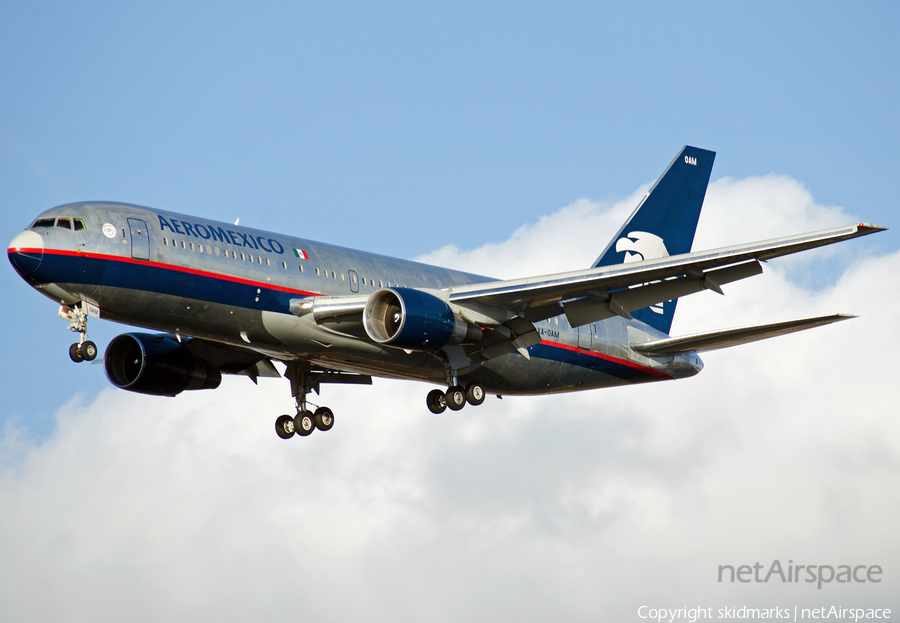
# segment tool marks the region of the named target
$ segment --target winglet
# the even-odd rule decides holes
[[[890,228],[869,223],[860,223],[856,226],[859,233],[860,231],[860,235],[867,235],[869,234],[887,230]]]

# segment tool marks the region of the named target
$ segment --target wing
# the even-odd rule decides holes
[[[278,378],[282,376],[273,364],[274,361],[282,361],[286,363],[297,359],[297,354],[258,348],[253,346],[238,346],[200,338],[183,338],[182,341],[186,349],[195,357],[223,374],[244,375],[248,377],[256,384],[258,377],[271,377]],[[313,366],[310,371],[311,388],[318,393],[320,384],[325,383],[356,384],[372,384],[371,376],[353,373],[335,369]],[[170,335],[173,339],[177,339],[175,335]]]
[[[534,323],[564,312],[574,327],[617,315],[630,317],[629,312],[657,303],[707,289],[721,293],[720,285],[761,273],[759,262],[847,240],[881,231],[887,228],[864,223],[855,225],[694,253],[688,253],[651,260],[536,277],[458,286],[449,289],[449,301],[458,306],[484,312],[485,308],[501,309]]]
[[[762,261],[843,241],[881,231],[887,228],[869,224],[855,225],[695,253],[688,253],[657,259],[530,278],[469,284],[426,292],[447,302],[453,311],[469,323],[484,330],[479,346],[466,351],[471,361],[489,359],[516,350],[528,357],[527,347],[542,341],[533,323],[565,313],[570,324],[575,327],[618,315],[631,318],[629,312],[707,289],[722,293],[721,285],[761,273]],[[290,311],[299,317],[311,314],[317,324],[333,331],[369,340],[363,324],[363,312],[370,297],[357,295],[310,297],[290,300]],[[703,344],[741,343],[742,339],[756,335],[752,333],[704,336],[708,341],[658,343],[656,349],[664,347],[682,352],[704,348]]]

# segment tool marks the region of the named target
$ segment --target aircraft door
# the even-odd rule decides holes
[[[132,257],[135,259],[145,260],[149,260],[150,243],[149,236],[149,232],[145,221],[141,219],[128,218],[127,220],[131,236]]]
[[[353,270],[349,270],[349,280],[351,292],[358,293],[359,289],[359,281],[358,274]]]
[[[592,345],[593,322],[589,324],[583,325],[577,328],[578,335],[577,340],[577,345],[579,349],[590,350]]]

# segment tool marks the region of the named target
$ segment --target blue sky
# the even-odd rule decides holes
[[[452,7],[425,3],[81,3],[7,1],[0,5],[0,230],[10,239],[44,209],[74,200],[107,199],[147,205],[409,258],[425,255],[504,267],[523,256],[529,269],[559,264],[569,234],[586,263],[604,248],[616,225],[600,213],[628,210],[624,200],[657,177],[684,143],[715,150],[716,205],[736,212],[701,216],[701,229],[742,241],[830,226],[853,216],[894,229],[847,245],[853,258],[897,252],[900,154],[900,5],[894,2],[618,3],[608,8],[591,3],[454,3]],[[562,419],[559,430],[537,426],[537,407],[506,400],[491,409],[495,420],[422,433],[420,386],[398,390],[398,417],[414,431],[403,449],[424,448],[425,466],[391,446],[388,460],[341,428],[360,474],[389,464],[388,476],[420,470],[436,479],[409,485],[436,491],[438,515],[448,518],[469,487],[484,497],[468,519],[498,521],[501,514],[542,494],[534,482],[566,488],[568,475],[531,474],[533,466],[574,460],[574,470],[592,474],[594,450],[577,442],[597,433],[613,461],[599,480],[582,482],[585,491],[622,477],[628,492],[661,485],[652,500],[667,508],[665,471],[681,486],[695,476],[748,465],[781,465],[789,449],[764,445],[775,439],[804,439],[792,419],[766,420],[784,404],[808,417],[796,386],[822,397],[829,386],[805,386],[793,370],[817,371],[835,387],[825,363],[853,360],[858,387],[893,364],[866,376],[860,367],[879,356],[870,343],[850,353],[854,340],[841,338],[848,360],[805,341],[801,349],[737,350],[710,356],[703,374],[675,394],[668,383],[635,395],[615,391],[533,402],[553,410],[608,403],[596,421]],[[72,339],[52,302],[35,293],[8,267],[0,272],[5,293],[2,424],[8,425],[0,467],[19,458],[64,470],[102,455],[109,474],[131,457],[114,442],[92,450],[71,442],[71,430],[116,431],[109,409],[122,409],[123,437],[136,428],[129,412],[160,404],[110,396],[101,366],[73,365],[65,352]],[[896,303],[894,273],[860,291],[848,277],[829,290],[852,261],[842,255],[792,267],[828,275],[812,288],[798,289],[774,267],[767,286],[749,286],[709,308],[715,327],[829,312],[867,312],[873,320]],[[189,411],[193,419],[239,407],[271,437],[272,394],[289,401],[285,382],[210,396],[173,399],[163,411]],[[449,540],[447,586],[475,576],[495,534],[483,532],[484,544],[453,557],[452,546],[467,535],[435,520],[424,529],[408,511],[396,525],[421,539],[429,529]],[[248,466],[267,453],[230,430],[219,446],[178,420],[185,440],[165,439],[184,456],[243,458]],[[568,502],[544,508],[554,541],[576,548],[583,528]],[[748,437],[760,445],[698,468],[691,462],[719,451],[687,439],[685,430],[698,435],[719,430],[716,449]],[[834,466],[830,443],[854,438],[837,412],[808,455]],[[848,489],[822,495],[830,505],[870,490],[872,499],[887,499],[875,483],[835,474]],[[498,468],[488,449],[505,458],[498,483],[477,483],[479,475],[454,472],[461,463]],[[542,582],[536,554],[515,564],[533,574],[523,579],[507,568],[510,592]],[[688,417],[710,391],[719,391],[736,422],[722,414]],[[353,388],[337,400],[349,412],[354,398],[385,410],[393,392],[379,387],[370,399]],[[389,518],[409,492],[392,479],[380,510]],[[317,502],[340,518],[328,495],[355,497],[352,483],[340,481]],[[95,321],[91,335],[102,347],[124,328]],[[707,318],[693,303],[681,306],[689,327],[701,331]],[[406,572],[427,566],[421,553],[401,548],[409,559],[390,568]],[[790,556],[791,539],[781,534],[781,549],[756,548],[740,555]],[[702,514],[670,520],[675,534],[709,520]],[[810,530],[822,543],[839,541],[850,529]],[[604,560],[613,544],[588,540],[592,561]],[[874,380],[882,406],[854,414],[874,421],[890,393]],[[675,403],[677,430],[652,414]],[[771,535],[750,524],[744,531],[754,543],[769,544]],[[859,516],[895,516],[896,507],[869,506]],[[682,444],[661,458],[654,450],[664,437]],[[381,438],[371,422],[356,422],[378,449]],[[821,474],[812,474],[796,481],[797,490],[817,487]],[[789,204],[760,205],[768,196],[797,199],[797,211]],[[518,462],[536,480],[524,486],[515,479]],[[774,427],[778,436],[747,430],[752,422]],[[731,546],[728,535],[708,543],[710,552]],[[753,490],[753,469],[732,476]],[[769,354],[792,367],[769,372]],[[492,440],[478,450],[464,444],[482,435]],[[538,454],[545,434],[558,454]],[[338,462],[350,456],[320,447],[320,453]],[[746,500],[783,505],[751,490]],[[531,616],[554,615],[550,599]],[[745,388],[738,374],[760,372]],[[653,472],[629,472],[632,459]],[[185,475],[174,468],[163,475],[175,482]],[[615,585],[611,569],[592,569]],[[439,605],[438,583],[425,587]],[[238,413],[224,416],[232,427],[241,423]],[[705,566],[729,562],[709,555]],[[862,541],[854,552],[877,551]],[[364,517],[372,506],[348,510]],[[584,620],[600,620],[586,606]],[[863,302],[877,294],[880,308]],[[775,491],[784,478],[767,480]]]
[[[402,257],[414,257],[450,243],[466,249],[506,239],[514,230],[579,198],[620,199],[656,177],[683,143],[717,150],[713,179],[779,173],[798,179],[821,204],[841,206],[871,221],[890,225],[900,201],[896,172],[900,167],[898,7],[893,3],[648,4],[620,6],[458,3],[451,7],[410,4],[305,4],[161,3],[152,4],[7,2],[0,10],[0,224],[9,239],[43,209],[78,199],[119,200],[227,220]],[[97,370],[71,369],[63,356],[70,337],[53,309],[6,269],[8,349],[17,355],[2,364],[13,386],[34,387],[35,369],[46,374],[39,397],[24,391],[8,398],[7,414],[47,416],[76,390],[98,391],[106,383]],[[97,325],[94,336],[107,341],[117,329]],[[896,233],[888,232],[876,244],[896,249]],[[598,251],[613,232],[597,232]]]

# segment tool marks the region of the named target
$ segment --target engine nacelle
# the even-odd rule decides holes
[[[378,343],[411,350],[436,350],[448,344],[474,343],[481,339],[481,329],[455,314],[448,303],[432,295],[415,289],[397,287],[378,290],[369,297],[363,313],[363,323],[368,336]]]
[[[119,388],[143,394],[174,396],[186,390],[205,389],[215,389],[221,382],[221,372],[193,356],[185,346],[169,336],[138,333],[117,335],[108,345],[104,358],[104,367],[108,378],[112,384]]]

